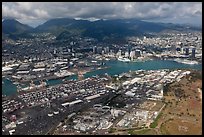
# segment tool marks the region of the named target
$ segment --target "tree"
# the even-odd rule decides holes
[[[112,133],[116,131],[116,129],[114,128],[110,128],[109,131],[109,133]]]

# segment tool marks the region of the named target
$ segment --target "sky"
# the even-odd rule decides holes
[[[2,2],[2,20],[8,18],[12,18],[16,19],[22,23],[35,27],[41,24],[50,19],[57,18],[72,18],[92,20],[93,21],[99,19],[126,19],[133,18],[148,21],[170,23],[187,24],[198,25],[202,24],[202,2]]]

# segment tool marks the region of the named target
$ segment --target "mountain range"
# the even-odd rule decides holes
[[[65,39],[71,36],[77,35],[79,36],[90,37],[95,38],[99,40],[103,40],[107,38],[123,38],[129,36],[141,36],[150,33],[157,33],[165,30],[188,31],[201,31],[202,27],[195,27],[187,25],[181,25],[169,23],[159,23],[143,21],[135,19],[125,19],[103,20],[92,21],[84,20],[79,20],[67,18],[59,18],[57,19],[52,19],[47,21],[41,25],[40,25],[35,28],[33,28],[27,25],[21,23],[16,20],[12,19],[7,19],[3,20],[2,25],[2,38],[10,38],[16,40],[14,39],[23,38],[31,38],[31,33],[40,33],[47,32],[51,33],[56,36],[57,41],[58,40]]]
[[[2,26],[2,35],[3,37],[7,37],[12,39],[16,39],[20,37],[24,37],[24,35],[26,36],[28,32],[32,30],[33,28],[27,25],[21,23],[14,19],[5,19],[4,21],[3,19]]]

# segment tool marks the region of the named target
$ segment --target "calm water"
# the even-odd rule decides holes
[[[201,70],[202,68],[202,64],[195,65],[191,65],[179,63],[173,61],[165,60],[152,60],[144,62],[132,62],[126,63],[118,61],[115,61],[111,60],[113,61],[108,61],[107,60],[106,65],[110,67],[106,69],[93,71],[94,72],[89,72],[84,75],[85,78],[90,77],[96,75],[102,75],[106,73],[107,73],[110,75],[117,75],[124,72],[128,72],[129,70],[133,70],[132,71],[141,69],[145,70],[149,70],[168,69],[194,69]],[[2,86],[2,93],[6,95],[8,95],[15,94],[17,89],[15,85],[10,81],[6,79],[3,79],[4,83]],[[49,80],[47,81],[48,85],[54,85],[62,83],[62,80],[60,79],[56,79],[58,80]],[[71,79],[77,79],[77,77],[78,76],[74,75],[66,78],[64,78],[68,80]]]
[[[150,70],[167,69],[187,69],[185,68],[193,69],[202,70],[202,64],[196,65],[190,65],[179,63],[173,61],[167,60],[149,60],[151,61],[141,62],[132,62],[126,63],[118,61],[110,61],[106,62],[106,65],[111,67],[110,68],[102,70],[97,70],[93,72],[90,72],[85,74],[85,78],[95,75],[101,75],[107,73],[110,75],[117,75],[124,72],[128,72],[129,70],[133,70],[132,71],[141,69],[146,70]]]
[[[16,85],[15,85],[9,80],[4,78],[1,80],[5,83],[3,84],[2,85],[2,94],[5,95],[10,95],[16,93],[17,90]]]

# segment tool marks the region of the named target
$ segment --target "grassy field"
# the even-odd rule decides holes
[[[153,129],[142,129],[144,130],[136,131],[132,130],[128,131],[129,134],[134,135],[157,135],[157,132]]]
[[[158,121],[158,127],[160,130],[161,134],[166,134],[183,135],[202,134],[202,102],[199,96],[199,91],[198,93],[197,88],[202,88],[202,80],[200,79],[196,79],[191,77],[187,77],[183,79],[178,83],[174,83],[169,86],[168,91],[165,95],[164,99],[167,104],[166,108],[162,111],[163,115],[162,116]]]
[[[150,124],[150,128],[154,128],[157,127],[158,123],[158,121],[162,115],[162,113],[160,113],[156,118],[153,123]]]

